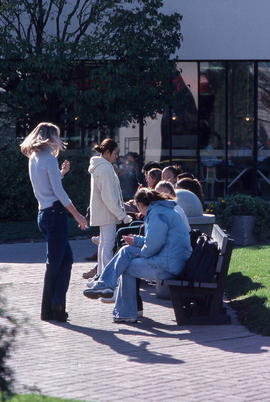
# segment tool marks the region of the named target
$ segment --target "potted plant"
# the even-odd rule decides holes
[[[264,238],[268,231],[270,220],[270,205],[261,198],[237,193],[238,194],[228,196],[216,202],[210,204],[207,210],[207,212],[215,214],[217,223],[222,227],[227,230],[234,239],[236,245],[245,245],[254,244],[258,240]]]

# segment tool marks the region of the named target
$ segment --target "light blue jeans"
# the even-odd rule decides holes
[[[100,277],[99,282],[103,282],[108,286],[112,288],[116,287],[119,277],[120,278],[114,311],[113,312],[114,317],[121,318],[137,318],[136,278],[139,278],[148,280],[167,279],[175,277],[166,271],[161,272],[154,266],[148,258],[139,257],[141,249],[133,246],[123,246],[118,252],[109,263],[108,263]]]

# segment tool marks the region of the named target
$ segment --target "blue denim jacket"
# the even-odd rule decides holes
[[[192,249],[190,242],[190,236],[186,226],[178,213],[173,210],[176,204],[173,200],[164,200],[151,203],[144,219],[145,223],[145,236],[135,236],[134,241],[134,246],[141,248],[141,257],[149,258],[159,271],[165,271],[177,276],[184,267],[185,263],[191,254]]]

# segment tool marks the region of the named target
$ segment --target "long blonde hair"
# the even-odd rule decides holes
[[[25,156],[30,157],[33,152],[38,152],[46,148],[51,147],[53,155],[58,156],[60,150],[64,150],[66,148],[66,144],[60,137],[60,131],[59,127],[51,123],[47,122],[40,122],[36,127],[24,140],[20,145],[21,151]]]

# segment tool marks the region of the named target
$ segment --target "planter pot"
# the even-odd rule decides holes
[[[231,237],[235,240],[235,244],[237,245],[244,246],[251,245],[256,243],[256,239],[253,233],[254,226],[255,222],[255,217],[253,216],[233,216],[233,220],[232,225],[230,232]]]

